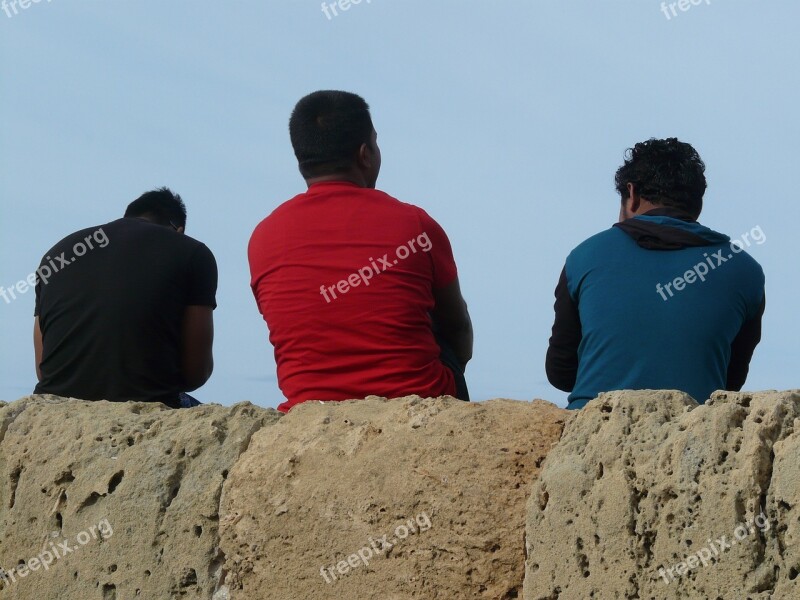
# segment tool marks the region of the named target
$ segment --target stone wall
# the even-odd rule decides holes
[[[477,598],[511,599],[521,597],[524,574],[523,533],[529,487],[549,449],[560,437],[566,412],[548,403],[494,400],[483,403],[467,403],[448,398],[425,400],[413,397],[393,400],[374,399],[341,403],[307,403],[294,409],[275,426],[255,434],[250,447],[232,470],[223,494],[221,546],[227,557],[229,597],[238,600],[261,598],[391,600],[419,599],[442,600]]]
[[[800,392],[718,393],[703,407],[677,391],[605,393],[581,411],[569,412],[543,401],[494,400],[478,403],[416,397],[302,404],[286,416],[245,403],[229,407],[209,405],[177,412],[155,404],[120,404],[35,396],[0,406],[0,568],[0,600],[157,600],[178,599],[233,600],[462,600],[696,599],[733,600],[795,599],[800,593]]]

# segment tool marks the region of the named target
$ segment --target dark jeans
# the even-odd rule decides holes
[[[465,377],[465,370],[464,366],[460,364],[452,348],[444,339],[441,335],[435,321],[433,323],[433,330],[436,341],[440,348],[440,361],[453,372],[456,386],[456,398],[466,401],[470,401],[468,389]]]
[[[203,404],[193,397],[188,394],[181,392],[179,396],[180,408],[189,408],[202,405]]]

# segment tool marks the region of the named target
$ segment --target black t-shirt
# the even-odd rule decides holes
[[[42,377],[34,392],[92,400],[129,401],[160,401],[176,407],[179,393],[185,389],[181,368],[181,329],[185,308],[191,305],[216,306],[217,268],[213,254],[205,245],[172,229],[135,218],[123,218],[100,226],[79,231],[66,237],[46,253],[37,272],[36,310],[43,338]]]

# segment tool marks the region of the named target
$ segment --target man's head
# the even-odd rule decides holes
[[[307,182],[340,179],[352,181],[364,187],[375,187],[381,163],[381,158],[368,106],[364,99],[355,94],[341,91],[317,91],[302,98],[293,109],[289,124],[291,142],[298,161],[300,171]]]
[[[639,143],[625,152],[625,163],[616,171],[615,184],[622,201],[620,220],[639,214],[658,207],[667,207],[679,209],[697,219],[701,213],[704,193],[706,189],[705,166],[696,150],[689,144],[681,142],[674,137],[662,140],[654,139]]]
[[[172,228],[181,233],[185,230],[187,213],[185,205],[180,196],[174,193],[167,187],[163,187],[145,193],[129,204],[123,217],[132,218],[141,218],[156,224]]]

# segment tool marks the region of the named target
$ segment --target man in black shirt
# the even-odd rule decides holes
[[[185,235],[186,210],[181,198],[166,187],[143,194],[128,206],[124,218],[70,234],[47,252],[37,271],[34,341],[38,382],[34,392],[91,400],[128,401],[158,401],[176,409],[181,406],[181,396],[203,385],[212,374],[213,310],[216,306],[217,268],[213,254],[204,244]]]

